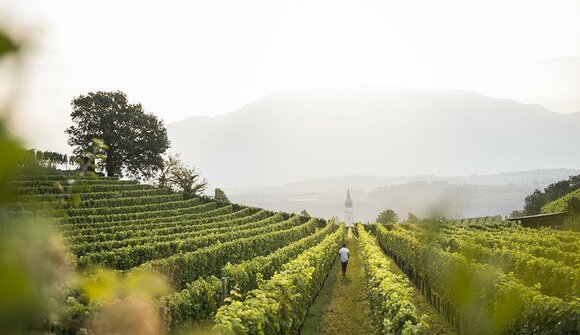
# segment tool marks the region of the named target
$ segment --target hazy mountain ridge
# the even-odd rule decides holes
[[[346,176],[303,181],[284,185],[245,189],[226,189],[231,199],[244,204],[292,212],[298,212],[304,209],[314,215],[328,217],[342,214],[346,188],[350,187],[354,203],[355,215],[356,220],[372,221],[380,211],[391,207],[402,216],[410,212],[420,215],[430,215],[434,210],[445,213],[448,217],[465,217],[495,215],[508,215],[512,210],[522,208],[525,196],[537,188],[542,188],[553,182],[566,179],[571,175],[580,174],[580,170],[553,169],[551,170],[535,170],[476,176],[456,177],[423,176],[401,177]]]
[[[580,156],[572,154],[580,143],[580,114],[557,114],[537,105],[526,105],[510,100],[489,98],[475,93],[459,91],[440,91],[434,92],[403,89],[380,91],[346,91],[286,92],[273,94],[233,112],[215,117],[196,117],[167,125],[174,151],[183,153],[184,160],[200,168],[214,185],[225,187],[251,187],[338,175],[460,175],[523,170],[531,168],[580,167]]]

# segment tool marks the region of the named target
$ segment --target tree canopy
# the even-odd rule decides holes
[[[558,199],[571,192],[580,189],[580,174],[575,176],[570,176],[569,179],[556,182],[545,187],[543,191],[537,189],[525,198],[525,203],[523,212],[513,213],[514,214],[534,215],[541,213],[542,207],[548,203]]]
[[[105,157],[104,161],[98,162],[98,166],[106,171],[108,176],[121,176],[128,174],[138,178],[149,178],[157,171],[163,167],[163,161],[162,154],[169,148],[170,144],[163,122],[154,115],[144,111],[141,104],[129,104],[126,94],[120,91],[112,92],[106,92],[98,91],[79,96],[72,101],[72,111],[71,116],[74,125],[68,128],[66,132],[69,136],[68,142],[74,149],[75,155],[81,155],[85,152],[90,151],[95,138],[102,140],[107,145],[102,149]]]
[[[376,222],[381,223],[395,223],[399,221],[399,217],[397,213],[393,210],[391,209],[387,209],[379,214],[376,220]]]

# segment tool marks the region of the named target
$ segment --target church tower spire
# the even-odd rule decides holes
[[[347,196],[344,204],[345,206],[344,215],[345,213],[344,220],[346,227],[354,227],[353,212],[353,202],[351,198],[350,191],[351,190],[347,189]]]

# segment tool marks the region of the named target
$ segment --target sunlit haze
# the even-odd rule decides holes
[[[23,88],[25,96],[19,110],[25,125],[24,133],[33,145],[54,149],[64,149],[62,129],[69,123],[69,103],[74,96],[94,90],[121,90],[169,123],[197,115],[213,115],[226,113],[273,92],[299,88],[328,88],[405,87],[430,90],[458,89],[540,105],[557,112],[566,113],[580,111],[580,3],[576,1],[320,1],[172,1],[161,9],[152,1],[55,1],[9,0],[1,5],[3,26],[18,27],[17,31],[29,39],[28,74]],[[47,123],[59,130],[50,136],[46,127]]]

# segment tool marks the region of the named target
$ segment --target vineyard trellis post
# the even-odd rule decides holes
[[[228,281],[227,277],[222,277],[221,280],[222,287],[221,290],[221,303],[224,304],[224,302],[227,297],[228,288],[227,290]]]

